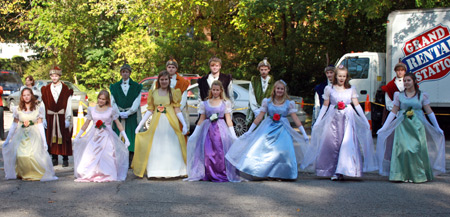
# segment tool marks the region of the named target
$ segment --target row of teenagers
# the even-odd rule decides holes
[[[432,180],[434,176],[445,172],[445,138],[429,105],[428,95],[419,89],[414,74],[406,74],[403,79],[404,91],[394,93],[394,106],[382,128],[378,132],[376,150],[369,124],[359,103],[356,89],[349,84],[348,70],[342,65],[332,69],[333,75],[322,91],[322,106],[313,126],[310,140],[298,118],[295,102],[289,99],[287,83],[282,80],[274,81],[269,74],[271,67],[266,58],[257,65],[261,75],[253,77],[250,87],[250,110],[248,119],[253,121],[248,131],[238,138],[235,133],[231,119],[233,102],[229,98],[232,92],[232,76],[219,73],[223,62],[214,56],[209,62],[211,72],[198,80],[202,100],[199,104],[199,118],[195,129],[187,140],[188,128],[183,113],[186,107],[186,93],[188,82],[178,74],[178,63],[172,59],[167,62],[165,70],[159,73],[155,88],[149,91],[147,111],[142,119],[130,120],[132,110],[137,98],[132,93],[140,88],[129,77],[132,68],[127,65],[121,68],[122,80],[111,86],[111,96],[105,89],[99,93],[97,105],[87,109],[87,121],[73,141],[74,172],[77,182],[95,182],[124,181],[130,166],[136,176],[152,178],[183,178],[187,181],[236,182],[269,179],[286,180],[296,180],[300,171],[313,172],[320,177],[329,177],[333,180],[342,180],[346,177],[362,177],[363,173],[375,171],[393,181],[421,183]],[[42,120],[45,112],[38,105],[31,89],[22,90],[20,107],[13,110],[14,125],[22,125],[16,131],[13,125],[3,146],[6,179],[18,178],[45,181],[56,179],[50,157],[47,152],[47,141]],[[151,117],[147,131],[142,130],[144,124]],[[292,117],[297,129],[291,127],[288,117]],[[86,133],[90,121],[95,123]],[[114,105],[125,100],[128,104]],[[426,121],[425,112],[431,122]],[[121,89],[113,90],[115,85]]]

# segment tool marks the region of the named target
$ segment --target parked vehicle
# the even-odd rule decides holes
[[[80,101],[84,103],[83,108],[86,109],[88,105],[88,97],[86,93],[79,90],[73,83],[66,81],[61,81],[65,84],[71,89],[74,91],[72,98],[71,106],[73,111],[76,113],[78,111],[79,103]],[[7,105],[10,109],[11,106],[17,106],[19,101],[20,101],[20,92],[18,91],[13,94],[9,95],[6,100],[7,104]],[[44,86],[50,83],[52,81],[50,80],[38,80],[34,83],[38,90],[39,90]],[[34,93],[37,95],[42,95],[39,93]]]
[[[7,99],[6,99],[9,95],[19,91],[21,86],[23,86],[22,80],[17,72],[8,70],[0,70],[0,84],[3,88],[3,93],[1,97],[5,102],[5,107],[7,103]]]
[[[359,53],[348,53],[341,57],[337,64],[338,65],[342,64],[348,68],[351,79],[350,84],[356,87],[359,92],[359,101],[365,101],[368,94],[370,102],[376,102],[384,105],[384,94],[380,87],[395,78],[394,65],[400,61],[406,64],[408,72],[415,73],[421,90],[428,93],[430,97],[430,104],[434,112],[439,113],[449,113],[450,109],[450,96],[447,89],[450,85],[450,76],[448,76],[450,71],[450,18],[450,8],[435,8],[437,9],[395,11],[389,14],[387,24],[386,49],[386,53],[365,52]],[[381,125],[383,107],[375,105],[371,105],[371,115],[373,130],[374,133]],[[446,126],[450,122],[448,116],[441,116],[437,116],[441,126]]]

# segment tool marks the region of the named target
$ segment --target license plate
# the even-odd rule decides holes
[[[80,100],[80,96],[73,96],[72,99],[75,100],[79,101]]]
[[[11,91],[7,90],[6,90],[5,89],[4,94],[9,94],[7,95],[11,94]]]

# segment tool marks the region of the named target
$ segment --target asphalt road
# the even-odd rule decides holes
[[[334,182],[324,178],[319,178],[309,173],[299,173],[299,178],[294,182],[262,181],[235,183],[187,182],[177,179],[141,179],[134,176],[130,170],[126,181],[109,183],[75,183],[72,167],[64,168],[56,165],[55,170],[59,180],[50,182],[35,182],[16,180],[5,180],[3,169],[0,170],[0,216],[162,216],[450,216],[450,172],[436,177],[433,181],[421,184],[403,183],[393,183],[375,173],[367,173],[363,178]],[[450,170],[450,141],[446,141],[447,172]],[[8,129],[11,122],[11,113],[5,112],[5,125]],[[0,158],[0,167],[3,167],[3,162]]]

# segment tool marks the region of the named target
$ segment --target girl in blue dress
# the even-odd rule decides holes
[[[430,105],[428,94],[420,91],[414,74],[409,73],[404,76],[404,83],[405,91],[401,92],[395,92],[394,97],[394,106],[382,128],[377,132],[378,136],[377,143],[377,154],[379,161],[379,172],[381,175],[388,176],[390,181],[399,181],[419,183],[432,180],[434,175],[445,173],[445,140],[443,131],[440,128]],[[388,139],[393,133],[394,137],[392,149],[390,149],[386,146]],[[432,124],[427,121],[423,111],[425,111]]]
[[[226,159],[240,171],[253,177],[262,178],[296,179],[298,174],[298,167],[297,162],[302,158],[303,148],[309,140],[307,135],[303,127],[296,114],[297,110],[294,101],[290,101],[288,97],[286,83],[281,80],[275,82],[271,97],[263,99],[259,114],[255,119],[249,130],[233,143],[226,155]],[[302,137],[291,127],[287,117],[290,115],[303,135]],[[267,112],[268,116],[262,120]],[[261,123],[256,130],[255,129],[259,123]]]

